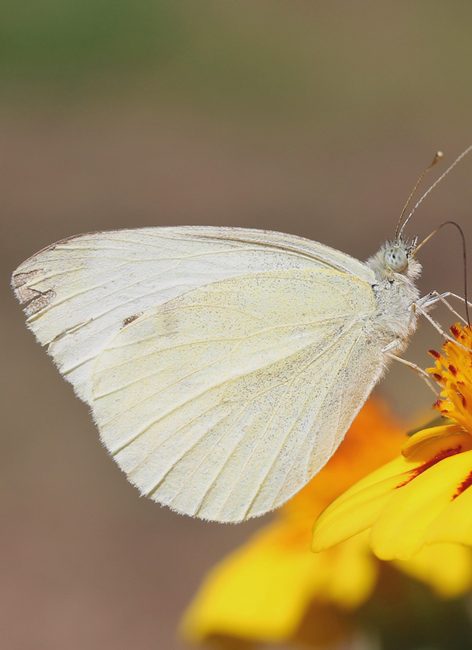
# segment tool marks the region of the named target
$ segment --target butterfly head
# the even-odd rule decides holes
[[[402,276],[412,280],[418,277],[421,272],[421,264],[415,259],[414,254],[416,248],[417,240],[407,241],[399,238],[385,243],[378,252],[378,253],[368,260],[368,264],[374,271],[380,280],[393,279],[398,276]]]
[[[389,243],[385,246],[384,255],[385,266],[392,271],[398,273],[405,273],[408,269],[409,262],[408,249],[406,245],[400,240],[395,242]]]

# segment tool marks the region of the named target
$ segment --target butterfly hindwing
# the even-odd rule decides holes
[[[239,521],[274,509],[301,488],[325,463],[333,453],[379,375],[383,363],[378,345],[369,348],[361,323],[375,309],[370,284],[339,271],[315,268],[263,272],[232,278],[201,287],[151,309],[117,332],[96,360],[92,381],[92,409],[104,443],[133,484],[144,494],[183,513],[219,521]]]

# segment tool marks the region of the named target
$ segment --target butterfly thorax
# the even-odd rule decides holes
[[[372,269],[375,275],[376,281],[372,286],[378,307],[374,321],[376,329],[385,336],[386,343],[397,338],[405,344],[416,328],[417,318],[413,306],[419,296],[419,291],[414,281],[421,275],[421,264],[412,256],[412,247],[403,241],[385,242],[376,254],[367,261],[367,265]]]

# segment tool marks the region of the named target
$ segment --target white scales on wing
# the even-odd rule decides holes
[[[90,378],[94,359],[110,337],[142,313],[192,289],[225,278],[276,269],[296,269],[333,266],[361,276],[366,273],[366,267],[355,259],[309,240],[283,234],[244,229],[201,227],[147,228],[86,234],[64,240],[52,245],[21,264],[13,276],[14,287],[28,317],[27,323],[41,343],[45,345],[62,373],[73,384],[78,396],[90,402]]]
[[[338,271],[303,269],[265,272],[217,282],[188,293],[146,313],[115,336],[99,356],[93,378],[92,409],[105,444],[131,481],[145,494],[182,512],[220,521],[239,521],[277,507],[295,492],[328,460],[383,367],[379,346],[369,346],[362,322],[376,310],[370,285]]]

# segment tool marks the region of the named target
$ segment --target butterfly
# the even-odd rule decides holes
[[[391,359],[403,350],[417,325],[417,317],[442,297],[430,294],[421,299],[415,283],[422,269],[415,256],[419,246],[402,238],[405,222],[394,238],[365,263],[325,245],[292,235],[252,229],[207,227],[158,227],[83,234],[54,243],[21,264],[12,275],[12,287],[26,314],[27,324],[80,398],[89,405],[103,444],[140,493],[183,514],[220,522],[239,522],[277,508],[303,487],[328,461]]]

